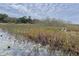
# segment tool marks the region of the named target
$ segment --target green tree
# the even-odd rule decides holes
[[[17,23],[32,23],[32,20],[30,15],[28,18],[25,16],[21,17],[17,20]]]
[[[17,20],[17,23],[27,23],[27,17],[25,16],[21,17]]]
[[[4,19],[9,16],[6,14],[0,14],[0,22],[6,22]]]
[[[32,23],[32,20],[30,15],[27,20],[29,22],[27,23]]]

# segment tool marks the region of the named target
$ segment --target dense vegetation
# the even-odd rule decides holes
[[[48,20],[50,19],[45,20],[33,19],[31,19],[31,16],[27,17],[25,16],[18,18],[14,18],[7,16],[9,15],[4,14],[0,14],[0,23],[1,21],[0,26],[0,28],[8,30],[8,31],[17,35],[22,35],[27,38],[28,38],[32,41],[36,42],[37,43],[41,43],[43,45],[50,45],[49,49],[52,50],[57,50],[55,49],[59,50],[60,49],[66,52],[68,52],[72,53],[76,55],[79,55],[79,25],[70,24],[70,23],[60,20],[58,20],[54,18],[51,20],[52,19]]]

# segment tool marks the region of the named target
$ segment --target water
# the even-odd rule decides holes
[[[0,31],[0,56],[45,56],[54,55],[52,56],[56,55],[55,56],[65,55],[61,50],[57,51],[58,50],[54,51],[51,51],[51,55],[48,48],[48,46],[42,46],[41,44],[37,44],[33,42],[27,40],[23,40],[25,39],[21,36],[17,36],[19,37],[17,38],[14,36],[10,34],[6,31],[3,31],[1,28]]]

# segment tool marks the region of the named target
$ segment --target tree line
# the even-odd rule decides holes
[[[53,18],[50,20],[50,18],[44,19],[46,20],[42,19],[41,20],[39,19],[32,19],[31,16],[25,17],[27,16],[23,16],[18,18],[14,17],[10,17],[6,14],[0,14],[0,23],[26,23],[35,24],[35,23],[47,25],[52,26],[64,26],[65,24],[69,24],[71,22],[67,22],[59,19]]]
[[[0,23],[33,23],[33,19],[32,21],[31,16],[26,17],[26,16],[21,17],[17,18],[13,17],[10,17],[6,14],[0,14]]]

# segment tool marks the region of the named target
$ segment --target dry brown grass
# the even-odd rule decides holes
[[[37,43],[41,43],[43,45],[50,45],[50,49],[58,49],[56,50],[61,49],[66,51],[70,51],[76,53],[77,53],[78,56],[79,54],[79,32],[75,30],[79,30],[78,29],[73,27],[71,31],[69,27],[68,29],[70,30],[66,32],[62,31],[61,32],[61,27],[57,27],[47,26],[42,26],[34,24],[6,24],[8,25],[4,24],[0,24],[0,27],[9,31],[10,32],[17,34],[20,34],[24,36],[25,37],[27,37],[31,40],[36,42]]]

